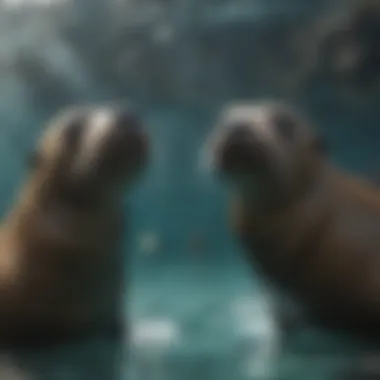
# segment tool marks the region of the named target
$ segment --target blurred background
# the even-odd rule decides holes
[[[9,208],[25,172],[25,158],[47,120],[61,108],[72,104],[130,99],[139,106],[155,143],[152,164],[146,179],[134,195],[128,253],[131,265],[132,282],[126,310],[133,322],[130,361],[111,361],[113,346],[108,342],[63,348],[52,352],[2,353],[0,380],[61,379],[105,380],[128,379],[150,380],[341,379],[380,379],[375,352],[303,324],[294,338],[288,340],[271,298],[243,261],[240,247],[228,230],[223,189],[200,170],[198,158],[201,147],[220,106],[233,99],[284,98],[303,109],[330,141],[333,159],[345,168],[380,182],[380,113],[378,91],[380,72],[380,1],[315,0],[0,0],[0,206],[2,214]]]

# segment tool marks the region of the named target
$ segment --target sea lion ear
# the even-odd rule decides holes
[[[39,152],[35,150],[31,152],[30,152],[27,158],[27,164],[30,169],[34,169],[40,165],[41,159],[40,152]]]
[[[328,154],[329,149],[328,144],[324,136],[318,135],[314,137],[312,141],[312,147],[314,151],[322,155]]]

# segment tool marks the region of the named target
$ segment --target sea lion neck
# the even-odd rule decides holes
[[[287,192],[281,189],[280,191],[274,186],[263,186],[262,188],[250,189],[238,189],[237,196],[243,204],[247,214],[257,215],[274,216],[287,212],[292,209],[296,209],[301,204],[310,204],[310,207],[317,207],[321,199],[325,199],[324,195],[333,185],[330,178],[336,178],[331,174],[335,173],[336,169],[329,165],[324,165],[319,171],[318,175],[310,178],[304,179],[303,183],[299,183],[295,184],[296,187],[291,189]]]
[[[30,202],[33,197],[34,203],[39,205],[39,207],[47,210],[60,210],[65,214],[74,214],[78,216],[83,216],[107,214],[113,213],[121,208],[121,200],[117,197],[108,197],[104,196],[101,189],[96,190],[92,188],[88,189],[84,188],[80,189],[73,188],[57,181],[48,180],[45,178],[32,178],[29,183],[25,188],[27,189],[25,193],[21,195],[21,203],[25,201]]]

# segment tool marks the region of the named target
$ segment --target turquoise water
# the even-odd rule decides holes
[[[4,360],[24,373],[37,375],[39,379],[174,379],[260,379],[260,373],[266,376],[273,374],[282,379],[322,379],[335,378],[335,372],[355,358],[355,345],[351,347],[341,340],[303,326],[300,333],[283,349],[279,346],[281,335],[270,312],[270,303],[264,296],[259,281],[251,276],[241,257],[240,248],[228,231],[224,211],[224,191],[201,172],[194,157],[208,128],[208,116],[195,117],[192,112],[174,107],[158,107],[149,104],[143,108],[148,117],[151,133],[156,142],[155,159],[145,180],[133,196],[131,239],[127,243],[126,253],[133,255],[132,283],[126,311],[132,317],[134,336],[130,364],[124,369],[118,353],[118,345],[114,342],[87,342],[82,345],[64,347],[47,352],[8,353]],[[361,162],[354,158],[357,153],[338,147],[336,160],[352,170],[364,172],[371,169],[372,160],[377,159],[379,152],[370,152],[373,137],[360,139],[360,149],[367,149],[366,154],[361,156]],[[351,133],[350,146],[358,146],[357,136],[347,124],[334,128],[331,141],[339,130],[348,140]],[[9,181],[15,182],[9,173]]]
[[[125,379],[158,380],[197,379],[201,380],[296,379],[320,380],[337,379],[341,369],[354,362],[360,348],[305,325],[294,339],[281,346],[282,331],[278,327],[270,298],[266,296],[258,278],[252,275],[242,259],[241,249],[229,232],[225,215],[225,192],[199,169],[198,155],[219,104],[236,97],[278,95],[281,91],[259,80],[256,67],[261,44],[280,40],[284,30],[297,19],[302,22],[322,6],[322,2],[270,1],[201,2],[193,1],[126,1],[128,12],[110,6],[113,1],[76,1],[74,8],[2,8],[0,14],[0,171],[1,175],[0,206],[3,213],[10,206],[16,190],[24,175],[24,159],[46,119],[67,104],[91,100],[103,101],[130,98],[139,105],[154,142],[153,159],[146,177],[131,199],[131,226],[125,252],[131,260],[132,279],[125,308],[132,321],[131,349],[129,353],[119,353],[124,342],[91,342],[45,351],[3,352],[0,380],[75,380]],[[370,102],[353,105],[326,86],[287,96],[307,111],[331,143],[333,159],[348,170],[379,179],[378,164],[380,157],[377,107]],[[121,34],[119,25],[128,27]]]

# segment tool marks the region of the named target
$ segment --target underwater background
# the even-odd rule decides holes
[[[96,342],[44,352],[3,353],[0,357],[0,380],[59,379],[107,380],[126,379],[157,380],[187,380],[304,379],[310,380],[349,379],[342,371],[354,364],[364,349],[305,325],[295,339],[282,345],[283,332],[277,323],[271,298],[267,297],[259,279],[252,275],[242,257],[241,248],[228,229],[224,189],[200,169],[199,156],[203,142],[211,127],[219,107],[228,101],[241,98],[285,98],[304,110],[330,142],[334,162],[351,171],[380,181],[380,112],[375,95],[358,99],[323,79],[296,89],[294,73],[306,50],[295,49],[297,37],[308,37],[305,28],[327,8],[345,9],[347,1],[297,0],[20,0],[1,0],[0,5],[0,203],[2,214],[8,209],[25,174],[25,158],[47,120],[63,107],[82,102],[109,102],[115,100],[131,100],[142,111],[154,143],[151,166],[143,183],[135,190],[130,209],[131,229],[126,236],[126,252],[131,281],[125,308],[132,321],[130,360],[115,360],[113,342]]]

